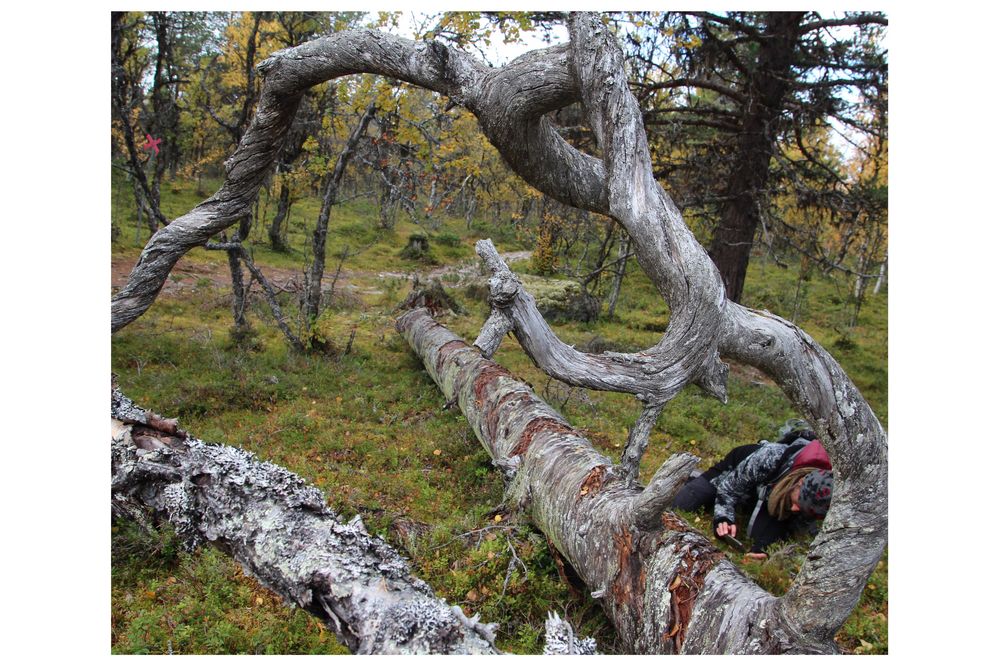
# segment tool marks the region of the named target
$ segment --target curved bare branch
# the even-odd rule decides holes
[[[838,363],[815,341],[795,325],[767,312],[758,312],[730,302],[719,349],[727,357],[763,370],[779,384],[794,405],[808,418],[828,450],[836,478],[832,506],[802,568],[788,592],[779,600],[779,613],[792,633],[830,642],[857,603],[865,583],[887,546],[888,499],[887,484],[887,440],[884,430],[866,401]]]
[[[570,147],[542,115],[574,100],[574,88],[566,67],[567,49],[563,45],[525,55],[502,69],[491,70],[460,51],[435,42],[417,42],[372,30],[353,30],[339,33],[273,54],[257,66],[265,80],[256,114],[233,155],[225,163],[225,181],[218,192],[152,236],[143,251],[125,286],[112,298],[112,334],[135,319],[151,305],[176,261],[191,249],[201,245],[245,215],[275,160],[304,92],[314,85],[349,74],[372,73],[408,82],[448,96],[477,114],[485,133],[524,179],[564,202],[593,210],[607,210],[601,162]]]

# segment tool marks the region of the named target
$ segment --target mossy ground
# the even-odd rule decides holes
[[[334,266],[345,243],[356,253],[345,261],[353,296],[336,300],[319,322],[322,335],[340,349],[355,331],[351,352],[342,358],[291,354],[262,303],[252,305],[253,345],[236,346],[229,339],[231,317],[226,287],[207,278],[181,291],[162,295],[147,313],[112,338],[112,367],[126,393],[146,408],[180,420],[184,428],[202,438],[241,446],[292,470],[323,489],[332,507],[346,517],[361,514],[367,526],[411,558],[415,574],[428,582],[439,595],[499,626],[498,647],[516,653],[539,653],[548,610],[567,616],[582,634],[596,636],[602,652],[616,652],[614,633],[597,604],[564,584],[543,536],[522,523],[503,506],[503,483],[458,410],[442,411],[443,397],[393,326],[396,306],[405,298],[410,283],[398,274],[426,268],[397,256],[417,226],[403,219],[389,232],[377,229],[377,210],[355,201],[336,209],[330,223],[327,266]],[[112,651],[121,653],[345,653],[345,649],[314,618],[283,605],[277,597],[243,575],[234,561],[210,548],[182,553],[167,527],[151,536],[126,523],[112,525]],[[887,428],[887,301],[885,293],[868,298],[855,327],[850,327],[849,285],[817,276],[800,285],[796,271],[754,261],[748,274],[745,303],[790,318],[798,293],[797,322],[839,360]],[[780,391],[752,369],[735,367],[731,375],[728,406],[691,389],[684,390],[663,413],[642,466],[645,480],[672,453],[692,450],[708,466],[735,446],[774,436],[783,421],[796,415]],[[609,456],[617,457],[640,407],[632,397],[571,389],[549,383],[511,339],[500,347],[496,360],[530,383]],[[554,325],[563,340],[583,346],[598,339],[618,349],[642,349],[659,339],[669,311],[636,266],[630,266],[614,319]],[[887,554],[869,581],[859,605],[836,639],[846,652],[887,653]],[[501,251],[530,248],[530,239],[511,228],[497,228],[480,219],[468,230],[463,220],[449,220],[430,234],[433,255],[444,265],[474,259],[474,240],[491,236]],[[263,229],[255,229],[250,244],[258,265],[298,270],[305,264],[309,226],[319,212],[317,199],[297,202],[289,226],[290,252],[271,252]],[[805,550],[791,543],[763,563],[746,562],[731,554],[765,588],[779,594],[789,583]],[[469,313],[447,319],[447,326],[473,340],[487,313],[485,304],[457,290],[454,294]],[[190,183],[165,185],[163,208],[168,217],[183,213],[200,200]],[[122,226],[113,257],[134,259],[147,233],[135,244],[134,220]],[[196,249],[190,261],[226,263],[218,254]],[[119,220],[128,220],[127,198],[117,198],[113,209]],[[708,515],[689,515],[694,526],[708,527]],[[513,267],[527,271],[529,261]]]

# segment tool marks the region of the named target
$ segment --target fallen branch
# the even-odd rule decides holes
[[[411,575],[409,563],[384,541],[367,533],[359,516],[346,523],[329,509],[321,492],[291,472],[234,447],[203,442],[178,429],[177,424],[139,408],[113,386],[111,400],[112,503],[116,513],[140,517],[150,511],[169,520],[188,548],[209,542],[233,556],[249,574],[290,603],[320,618],[352,652],[359,654],[495,654],[495,625],[479,623],[478,616],[467,618],[459,607],[446,605],[425,582]]]
[[[522,511],[580,576],[594,598],[599,598],[623,645],[629,652],[649,654],[836,652],[834,642],[810,642],[792,634],[777,610],[779,600],[760,588],[722,555],[708,539],[665,510],[696,464],[697,457],[682,453],[668,460],[644,490],[627,483],[620,471],[526,385],[430,317],[426,310],[413,310],[398,318],[396,327],[424,362],[425,367],[449,401],[456,401],[478,438],[508,480],[508,503]]]

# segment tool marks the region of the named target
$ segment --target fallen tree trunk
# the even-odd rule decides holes
[[[803,641],[792,633],[778,610],[778,599],[751,581],[703,536],[665,509],[698,461],[692,454],[677,454],[664,464],[644,490],[635,486],[556,412],[537,397],[528,386],[441,325],[420,308],[398,318],[397,327],[423,361],[429,373],[450,402],[457,403],[494,462],[507,475],[510,505],[518,506],[549,539],[602,603],[622,642],[631,652],[653,654],[836,652],[834,643]]]
[[[258,461],[251,453],[225,445],[204,443],[178,429],[176,423],[140,409],[113,387],[111,405],[112,427],[112,506],[117,514],[143,519],[148,510],[168,519],[188,548],[208,542],[231,554],[247,572],[287,601],[320,618],[348,649],[357,654],[496,654],[494,628],[436,597],[428,584],[411,574],[408,562],[383,540],[368,534],[358,516],[346,523],[328,508],[321,492],[293,473],[271,463]]]

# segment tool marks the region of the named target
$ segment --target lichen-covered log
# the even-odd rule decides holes
[[[399,318],[396,327],[414,349],[449,401],[458,403],[476,435],[508,479],[510,498],[551,541],[596,597],[600,598],[624,645],[635,654],[834,652],[833,643],[812,643],[793,638],[778,610],[778,600],[747,578],[704,537],[665,509],[698,460],[690,454],[675,455],[659,470],[645,489],[637,489],[615,473],[613,464],[523,383],[437,322],[423,309],[410,311]]]
[[[112,504],[118,514],[154,513],[166,518],[189,547],[209,542],[233,556],[248,573],[289,602],[322,619],[347,647],[358,654],[495,654],[494,627],[465,616],[461,609],[436,597],[428,585],[411,574],[408,562],[382,540],[367,533],[359,517],[345,523],[328,508],[321,492],[293,473],[274,464],[257,460],[251,453],[225,445],[205,443],[180,431],[175,423],[139,408],[113,387],[111,404]]]

